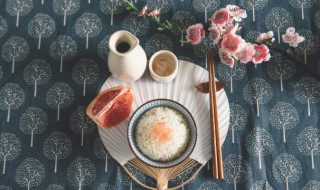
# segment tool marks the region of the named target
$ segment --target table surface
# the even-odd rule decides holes
[[[225,174],[225,180],[215,180],[211,178],[211,166],[203,168],[197,178],[183,188],[186,189],[320,189],[320,176],[319,172],[320,160],[320,133],[319,128],[320,102],[320,0],[291,0],[287,1],[271,0],[212,1],[198,0],[138,0],[139,8],[147,3],[150,10],[160,5],[162,12],[160,21],[171,20],[181,27],[174,32],[168,31],[157,31],[156,24],[147,19],[138,18],[136,14],[124,9],[123,3],[115,7],[112,26],[110,6],[118,0],[70,0],[75,5],[66,13],[66,27],[64,23],[62,1],[33,0],[2,0],[0,6],[0,170],[0,189],[79,189],[79,185],[84,189],[143,189],[132,181],[117,162],[112,159],[102,144],[97,128],[85,115],[86,107],[97,94],[101,86],[110,75],[107,65],[108,49],[108,41],[111,34],[122,29],[130,31],[137,36],[148,57],[158,50],[166,49],[174,52],[179,59],[195,63],[202,67],[206,66],[204,55],[207,50],[216,48],[208,38],[198,45],[180,44],[181,34],[188,25],[202,22],[207,29],[210,23],[205,23],[205,6],[209,16],[216,10],[229,4],[235,4],[247,10],[248,16],[241,24],[242,28],[240,33],[245,40],[255,39],[260,32],[275,31],[276,40],[273,46],[284,51],[288,49],[287,44],[277,43],[278,38],[277,31],[284,34],[286,27],[293,26],[307,40],[294,50],[295,60],[291,60],[284,54],[271,50],[272,57],[270,61],[256,66],[252,63],[238,64],[233,70],[222,64],[216,55],[216,75],[218,79],[229,83],[226,91],[230,105],[231,117],[230,128],[223,147],[223,155]],[[94,26],[88,39],[87,49],[83,21],[87,18]],[[189,175],[180,175],[169,184],[174,185],[181,183]],[[137,172],[136,175],[150,185],[154,185],[154,181]],[[85,87],[85,95],[83,88],[83,78],[87,71],[92,72]],[[61,43],[67,41],[68,49],[61,49]],[[253,22],[253,6],[256,20]],[[39,27],[43,32],[39,39]],[[308,64],[303,64],[305,57]],[[310,110],[308,114],[308,101]]]

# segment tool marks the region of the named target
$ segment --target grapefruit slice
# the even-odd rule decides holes
[[[113,87],[106,90],[98,94],[90,104],[87,108],[86,112],[89,117],[96,123],[100,126],[106,128],[110,128],[117,125],[129,117],[131,113],[132,109],[132,104],[134,100],[133,92],[129,87],[121,86],[116,86],[118,87]]]

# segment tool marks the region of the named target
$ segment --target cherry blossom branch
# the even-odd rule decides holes
[[[138,12],[137,16],[143,17],[147,17],[151,19],[151,21],[155,22],[158,25],[157,30],[163,31],[164,30],[173,30],[173,25],[170,21],[166,20],[164,21],[166,22],[160,22],[160,9],[155,9],[148,13],[148,9],[147,5],[145,6],[140,10],[138,8],[131,0],[123,0],[126,4],[127,2],[126,10],[132,10]]]

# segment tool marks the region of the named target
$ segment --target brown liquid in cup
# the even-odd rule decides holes
[[[161,54],[156,57],[155,58],[153,62],[152,67],[153,72],[159,76],[163,76],[164,77],[169,75],[172,74],[175,68],[174,64],[175,60],[169,55]]]

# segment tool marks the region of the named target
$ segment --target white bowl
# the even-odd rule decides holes
[[[193,150],[195,146],[197,138],[197,133],[196,124],[193,117],[189,111],[182,105],[172,100],[166,99],[156,99],[145,103],[138,108],[133,114],[130,119],[128,127],[128,139],[129,145],[131,149],[135,156],[143,162],[151,166],[161,168],[168,168],[177,165],[182,162],[189,157]],[[137,144],[135,135],[137,123],[138,123],[140,118],[144,113],[150,109],[156,107],[160,106],[168,107],[177,111],[185,118],[188,124],[189,130],[189,141],[186,147],[180,156],[169,161],[157,161],[150,158],[142,153]]]
[[[158,82],[165,83],[172,81],[176,76],[178,71],[178,60],[176,56],[170,51],[166,50],[162,50],[157,52],[152,55],[149,61],[149,68],[150,74],[153,79]]]

